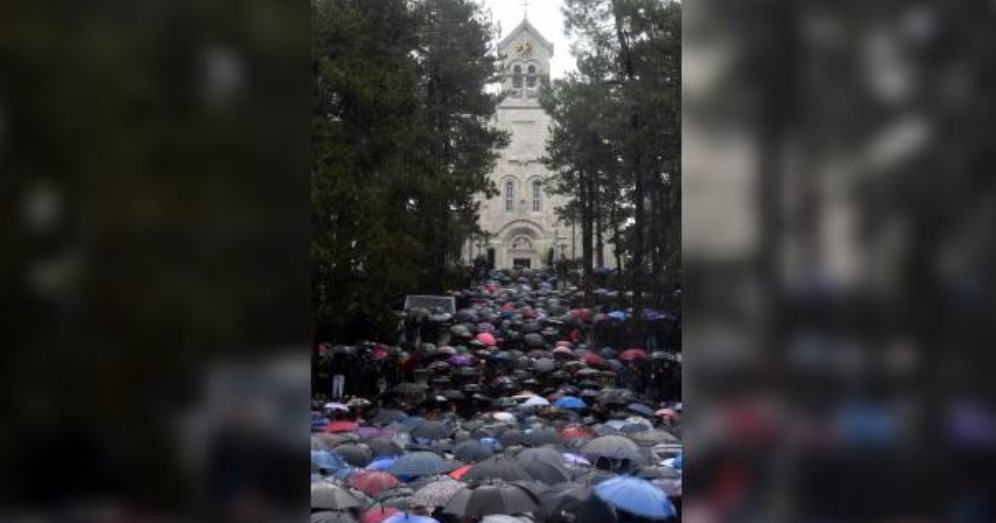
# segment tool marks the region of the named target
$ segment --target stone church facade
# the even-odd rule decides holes
[[[479,226],[490,235],[486,242],[479,239],[470,242],[463,252],[472,257],[483,255],[492,260],[496,268],[511,268],[517,266],[544,267],[549,258],[580,256],[580,228],[573,232],[571,226],[558,222],[554,209],[564,203],[565,197],[547,194],[542,182],[551,174],[540,160],[544,155],[551,119],[539,105],[538,90],[541,82],[549,78],[549,63],[554,51],[553,44],[547,40],[524,18],[499,44],[498,50],[504,61],[502,88],[504,98],[496,110],[495,125],[510,133],[510,143],[501,153],[490,176],[501,193],[490,200],[481,198]]]

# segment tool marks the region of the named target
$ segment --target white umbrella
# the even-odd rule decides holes
[[[324,409],[328,410],[348,412],[349,408],[347,405],[337,402],[332,402],[324,404]]]
[[[522,405],[527,407],[544,406],[549,406],[550,402],[546,399],[540,396],[533,396],[524,402]]]

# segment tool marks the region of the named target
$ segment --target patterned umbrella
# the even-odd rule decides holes
[[[410,500],[411,506],[434,507],[443,507],[456,492],[466,486],[462,483],[448,478],[436,481],[427,485],[416,491]]]
[[[360,490],[368,495],[375,496],[384,491],[397,487],[401,482],[389,473],[377,471],[363,471],[351,477],[348,481],[349,485]]]
[[[429,475],[442,474],[448,472],[453,467],[444,458],[432,452],[424,451],[417,451],[408,453],[400,457],[388,468],[388,472],[399,477],[417,477]]]

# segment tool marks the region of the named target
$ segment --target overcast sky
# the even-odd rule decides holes
[[[569,51],[570,44],[564,33],[564,27],[563,18],[560,10],[563,4],[562,0],[529,0],[528,17],[531,24],[538,29],[545,38],[554,44],[554,53],[551,63],[551,75],[553,79],[562,78],[565,73],[575,69],[575,62]],[[485,7],[491,10],[494,21],[500,24],[502,39],[521,22],[523,17],[523,0],[482,0]]]

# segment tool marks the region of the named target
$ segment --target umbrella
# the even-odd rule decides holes
[[[348,443],[337,446],[332,451],[341,456],[348,464],[358,467],[365,467],[371,460],[373,453],[367,445],[352,443]]]
[[[663,443],[680,443],[680,440],[668,432],[657,429],[653,429],[636,433],[629,436],[633,441],[642,446],[651,446]]]
[[[574,425],[572,426],[568,426],[561,430],[560,437],[566,440],[591,437],[593,434],[587,427],[579,425]]]
[[[594,439],[585,444],[582,449],[583,453],[596,456],[601,456],[620,459],[638,459],[640,455],[639,450],[639,446],[633,441],[625,437],[616,435],[606,435]]]
[[[626,407],[629,411],[651,418],[655,417],[655,413],[654,410],[647,406],[639,403],[631,403]]]
[[[580,398],[573,396],[564,396],[554,401],[553,406],[564,409],[583,409],[587,407],[586,403]]]
[[[497,421],[510,423],[515,422],[516,418],[513,414],[505,412],[496,412],[491,417]]]
[[[366,445],[373,451],[374,456],[380,457],[387,456],[400,456],[404,452],[401,446],[391,439],[384,437],[375,437],[365,441]]]
[[[480,442],[475,440],[469,440],[459,444],[454,448],[453,453],[456,458],[462,461],[470,463],[474,463],[488,459],[494,455],[493,450]]]
[[[451,428],[438,421],[427,420],[419,423],[412,429],[411,434],[414,437],[430,439],[444,439],[450,437],[453,432]]]
[[[533,368],[540,372],[548,372],[554,370],[556,367],[556,361],[546,357],[542,357],[533,362]]]
[[[366,470],[387,471],[397,458],[393,456],[384,456],[379,458],[378,458],[366,466]]]
[[[539,429],[525,432],[520,439],[523,444],[529,446],[539,446],[549,444],[558,444],[562,442],[559,435],[554,429]]]
[[[337,402],[330,402],[332,403],[327,403],[322,407],[326,410],[338,411],[345,412],[349,412],[349,407],[345,404]]]
[[[408,417],[408,415],[402,411],[391,409],[380,409],[371,421],[371,423],[378,425],[387,425],[404,419]]]
[[[540,504],[539,511],[543,520],[554,521],[565,520],[564,515],[576,515],[584,502],[588,500],[593,494],[592,486],[575,483],[563,483],[557,485],[553,485],[540,496]]]
[[[384,491],[397,487],[401,482],[389,473],[377,471],[363,471],[349,478],[348,484],[368,495],[374,496]]]
[[[465,486],[462,482],[447,478],[435,481],[421,488],[414,493],[410,500],[411,506],[434,507],[443,507],[456,492]]]
[[[554,484],[566,482],[571,479],[571,473],[560,463],[560,459],[556,463],[541,459],[531,459],[522,463],[523,469],[536,480],[546,484]]]
[[[330,483],[311,483],[311,509],[342,510],[363,505],[360,500],[341,486]]]
[[[340,420],[334,421],[325,426],[324,431],[327,433],[352,432],[357,428],[357,424],[355,422],[344,420]]]
[[[458,480],[462,479],[464,474],[473,466],[471,465],[464,465],[455,469],[448,474],[448,477]]]
[[[382,523],[440,523],[439,521],[431,517],[418,515],[405,512],[400,512],[382,521]]]
[[[595,495],[605,502],[617,509],[622,510],[628,513],[653,520],[663,520],[677,515],[676,511],[664,492],[657,488],[647,480],[629,476],[619,476],[600,483],[594,487]]]
[[[533,396],[528,399],[524,402],[522,404],[523,407],[530,407],[549,406],[550,402],[544,398],[540,396]]]
[[[311,438],[311,451],[326,451],[330,450],[330,446],[321,438],[313,435]]]
[[[508,481],[523,480],[533,480],[532,476],[520,465],[514,460],[501,456],[495,456],[478,463],[474,465],[460,478],[465,481],[484,479],[500,479]]]
[[[572,465],[587,466],[591,466],[591,462],[586,459],[582,456],[576,454],[570,453],[562,453],[563,461],[567,464]]]
[[[428,386],[418,383],[407,382],[403,382],[393,387],[392,391],[399,394],[406,395],[413,395],[418,394],[424,391]]]
[[[356,523],[356,520],[350,513],[341,511],[320,511],[311,514],[310,521],[312,523]]]
[[[477,335],[477,340],[486,346],[491,347],[496,346],[496,341],[494,336],[489,332],[482,332]]]
[[[370,401],[364,398],[353,398],[347,402],[347,406],[352,408],[359,407],[365,407],[371,405]]]
[[[629,361],[641,359],[646,359],[649,355],[642,349],[634,348],[626,350],[619,354],[618,359],[626,361]]]
[[[515,460],[520,464],[524,464],[530,461],[538,460],[542,460],[557,464],[563,464],[563,459],[561,453],[556,449],[549,447],[526,448],[515,455]]]
[[[602,357],[597,354],[593,352],[588,351],[583,354],[580,359],[585,363],[592,367],[604,367],[607,365],[606,361]]]
[[[462,517],[478,517],[494,514],[518,514],[537,511],[538,501],[534,494],[524,487],[517,485],[499,481],[481,483],[463,488],[455,493],[443,508],[444,512]]]
[[[678,413],[674,410],[670,408],[663,408],[656,411],[655,414],[656,416],[668,418],[673,418],[678,416]]]
[[[361,523],[381,523],[386,519],[401,511],[397,508],[380,505],[369,509],[361,515]]]
[[[432,452],[424,451],[417,451],[408,453],[400,457],[388,468],[388,472],[399,477],[417,477],[431,475],[442,474],[449,471],[452,467],[444,458]]]
[[[337,470],[348,467],[348,465],[340,456],[329,451],[313,451],[311,453],[311,468],[313,472],[323,472],[330,473]]]
[[[473,361],[471,357],[466,355],[455,355],[447,360],[449,364],[463,367],[471,365]]]

